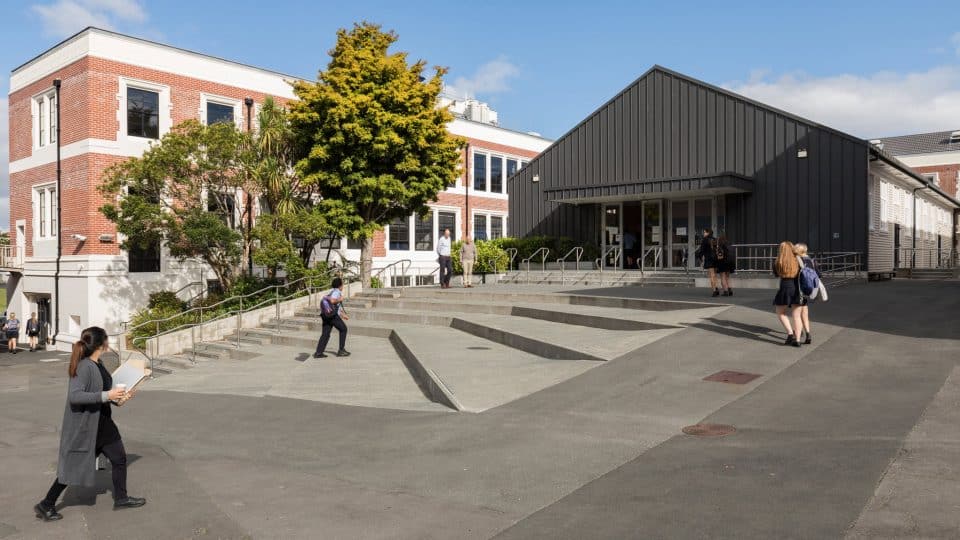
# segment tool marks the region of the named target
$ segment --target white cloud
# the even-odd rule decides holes
[[[727,89],[759,101],[840,130],[865,138],[954,129],[960,128],[960,66],[949,65],[912,73],[881,72],[865,75],[844,74],[824,77],[814,77],[801,73],[781,75],[777,77],[755,70],[746,82],[733,82],[723,85]]]
[[[31,9],[40,16],[46,34],[58,37],[64,37],[72,34],[88,26],[95,26],[108,29],[114,28],[117,23],[144,23],[147,18],[147,13],[139,0],[58,0],[49,4],[34,4]]]
[[[519,68],[503,57],[501,57],[483,64],[469,77],[457,77],[452,84],[447,85],[446,91],[456,96],[469,97],[475,97],[479,94],[492,94],[499,93],[509,90],[509,80],[520,74]]]
[[[9,175],[8,170],[9,154],[8,111],[8,99],[5,97],[0,97],[0,230],[7,230],[9,227]]]

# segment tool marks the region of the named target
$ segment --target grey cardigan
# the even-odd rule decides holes
[[[87,357],[78,362],[76,377],[70,378],[67,399],[62,426],[57,476],[59,482],[68,485],[91,487],[95,485],[95,476],[96,444],[101,406],[108,401],[108,392],[103,390],[103,381],[96,363]]]

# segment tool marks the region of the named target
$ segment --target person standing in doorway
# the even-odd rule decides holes
[[[730,275],[735,272],[736,265],[732,250],[726,236],[720,235],[716,242],[716,248],[717,270],[719,277],[720,285],[723,291],[721,296],[733,296],[733,292],[730,283]]]
[[[695,253],[697,257],[702,258],[703,264],[703,268],[708,274],[710,286],[713,292],[711,296],[716,297],[720,295],[717,282],[717,272],[718,262],[716,256],[716,240],[713,236],[713,231],[710,227],[703,229],[703,235],[700,246]]]
[[[440,266],[439,273],[440,288],[449,288],[452,275],[451,246],[451,234],[449,229],[445,229],[437,244],[438,261]]]
[[[799,317],[805,337],[803,344],[812,344],[811,327],[809,317],[809,304],[816,300],[802,295],[801,301],[801,305],[795,309],[799,312]],[[794,252],[797,257],[799,266],[812,268],[816,273],[818,278],[822,280],[822,274],[813,258],[808,255],[808,248],[806,244],[802,243],[798,243],[794,245]]]
[[[339,338],[339,347],[336,357],[346,357],[351,354],[345,349],[346,338],[348,330],[343,320],[349,320],[349,316],[341,307],[345,299],[342,292],[344,284],[342,278],[336,276],[332,283],[333,290],[321,301],[330,304],[330,314],[324,313],[325,309],[321,308],[322,332],[313,358],[326,358],[325,350],[334,327],[338,330]]]
[[[32,312],[30,318],[26,324],[26,332],[29,340],[30,352],[35,352],[38,346],[37,342],[40,331],[40,324],[37,318],[37,314]]]
[[[774,274],[780,278],[779,288],[773,302],[777,316],[787,334],[785,345],[797,347],[801,347],[800,338],[802,325],[799,308],[802,304],[802,299],[799,287],[798,280],[800,266],[792,243],[785,241],[780,244],[778,256],[774,263]]]
[[[57,476],[44,499],[34,507],[35,515],[44,521],[60,520],[62,516],[56,509],[56,500],[69,485],[91,487],[95,485],[96,457],[102,453],[110,460],[112,467],[114,509],[136,508],[145,505],[146,499],[129,496],[126,490],[127,468],[127,456],[118,428],[112,419],[111,406],[122,405],[136,393],[113,387],[112,377],[100,361],[101,355],[108,350],[108,336],[102,328],[90,327],[82,331],[80,340],[73,345],[68,371],[69,387],[62,425]]]
[[[14,312],[10,312],[8,317],[3,327],[7,341],[8,351],[15,355],[17,351],[17,342],[20,330],[20,321],[16,318],[16,314]]]
[[[473,269],[476,258],[476,246],[473,242],[471,237],[467,236],[461,246],[459,255],[463,271],[463,285],[466,289],[472,287],[472,279]]]

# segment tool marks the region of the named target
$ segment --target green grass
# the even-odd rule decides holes
[[[6,289],[4,288],[5,289],[0,289],[0,312],[4,311],[6,308],[7,304]]]

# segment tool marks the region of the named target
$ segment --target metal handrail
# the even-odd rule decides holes
[[[541,272],[545,272],[545,260],[549,257],[550,249],[544,246],[539,248],[535,251],[527,258],[521,261],[521,265],[526,264],[526,271],[527,283],[529,283],[530,267],[531,260],[538,255],[542,256],[541,257]]]
[[[308,283],[321,278],[328,278],[337,272],[343,277],[346,267],[330,268],[321,274],[303,277],[288,283],[271,285],[254,292],[243,295],[238,295],[228,298],[209,306],[199,306],[187,309],[173,316],[149,320],[131,327],[126,323],[122,323],[124,338],[136,329],[152,324],[156,326],[157,332],[152,335],[131,338],[131,344],[136,350],[136,342],[141,341],[148,342],[153,339],[175,332],[189,328],[194,328],[235,315],[237,316],[237,347],[240,347],[241,318],[242,314],[267,304],[271,301],[266,299],[252,306],[244,307],[243,300],[273,289],[275,293],[273,301],[276,305],[277,312],[276,316],[278,331],[280,326],[279,305],[280,300],[294,297],[306,290],[308,295],[313,295],[314,285],[308,285],[282,297],[280,295],[280,288],[288,288],[299,283]],[[168,330],[160,331],[160,324],[183,317],[193,312],[198,312],[198,321],[182,324]],[[240,302],[239,309],[231,309],[204,321],[203,310],[210,310],[227,303]],[[193,361],[196,361],[196,335],[191,331],[191,339],[193,346]],[[154,366],[154,360],[159,351],[152,355],[145,350],[143,352],[150,361],[151,370]]]
[[[600,286],[604,287],[603,272],[607,257],[612,254],[615,269],[619,268],[623,252],[619,245],[613,245],[602,252],[600,257],[596,261],[597,266],[599,267],[600,277]]]
[[[736,266],[735,270],[738,272],[773,272],[773,262],[776,260],[779,244],[732,244],[730,247],[733,252]],[[745,263],[742,267],[741,261]]]
[[[518,254],[518,248],[506,248],[505,250],[509,257],[509,270],[513,270],[514,261]]]
[[[662,262],[663,249],[662,246],[653,246],[648,248],[642,253],[641,260],[641,274],[645,273],[645,264],[648,253],[654,252],[654,268],[661,268]]]
[[[565,267],[566,259],[572,255],[575,255],[576,265],[576,270],[579,271],[581,259],[584,252],[584,247],[577,246],[568,251],[563,257],[557,259],[557,263],[560,265],[561,275],[561,284],[565,286]]]
[[[951,248],[925,248],[899,247],[898,250],[900,268],[908,269],[929,268],[951,269],[957,266],[957,252]]]
[[[400,259],[389,264],[379,269],[376,273],[371,275],[372,278],[375,277],[379,279],[383,283],[381,277],[386,270],[392,270],[390,275],[391,279],[390,287],[395,287],[396,275],[397,277],[396,268],[399,266],[401,270],[401,277],[406,277],[409,270],[412,265],[412,260],[408,259]]]

